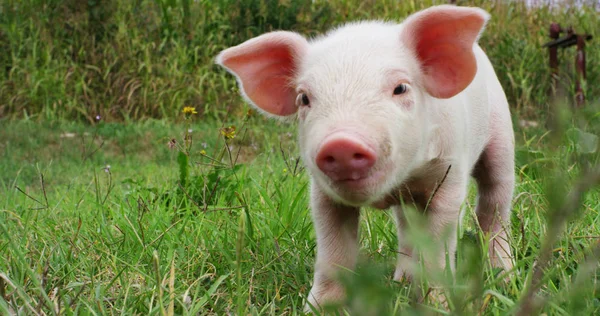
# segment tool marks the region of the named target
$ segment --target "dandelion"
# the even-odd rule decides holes
[[[234,138],[236,134],[236,130],[235,126],[228,126],[230,127],[223,128],[220,130],[221,134],[222,135],[227,139],[232,139]]]
[[[188,115],[197,114],[197,112],[195,108],[193,107],[185,106],[187,107],[184,107],[182,111],[183,113]]]

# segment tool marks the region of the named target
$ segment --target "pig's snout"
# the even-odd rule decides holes
[[[377,159],[377,154],[369,146],[359,139],[342,134],[329,137],[321,144],[316,157],[316,163],[319,169],[330,178],[335,181],[344,181],[359,180],[368,177],[370,169],[375,163]]]

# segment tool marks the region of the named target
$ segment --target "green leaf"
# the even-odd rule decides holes
[[[595,153],[598,148],[598,136],[594,134],[586,132],[578,128],[573,128],[567,131],[568,138],[574,145],[578,153],[582,153],[586,154]]]

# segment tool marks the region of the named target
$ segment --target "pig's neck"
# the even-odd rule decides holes
[[[386,209],[394,205],[400,205],[402,200],[405,203],[414,203],[418,206],[424,206],[428,198],[432,193],[436,186],[444,177],[450,165],[450,159],[444,158],[444,155],[449,153],[444,148],[444,143],[449,135],[441,135],[442,130],[436,127],[440,125],[433,123],[425,125],[430,127],[422,133],[424,146],[420,146],[420,150],[415,154],[414,159],[411,164],[407,167],[409,171],[405,179],[400,179],[400,184],[393,189],[383,198],[370,205],[373,207],[381,209]]]
[[[383,198],[370,205],[379,209],[386,209],[394,205],[399,205],[403,203],[408,204],[414,204],[419,207],[424,208],[426,203],[438,184],[442,182],[452,165],[448,160],[436,158],[425,163],[412,171],[407,179],[393,189]]]

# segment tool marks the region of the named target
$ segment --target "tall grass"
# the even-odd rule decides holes
[[[37,120],[71,119],[92,121],[98,113],[107,120],[135,120],[145,118],[172,118],[185,105],[196,106],[206,117],[219,118],[230,109],[241,108],[240,98],[231,91],[235,89],[232,78],[213,65],[213,59],[220,50],[265,32],[277,29],[294,30],[310,37],[344,22],[359,19],[389,19],[399,21],[409,14],[433,4],[447,3],[441,0],[412,1],[304,0],[285,1],[273,0],[162,0],[108,1],[50,0],[1,0],[0,5],[0,118],[29,118]],[[597,82],[600,76],[600,16],[592,5],[568,9],[553,9],[547,4],[528,9],[523,1],[458,1],[458,5],[476,5],[488,10],[493,17],[481,41],[493,61],[513,107],[523,116],[534,116],[548,107],[549,73],[546,50],[541,46],[547,39],[549,23],[555,21],[593,35],[596,39],[588,44],[588,82]],[[562,51],[564,86],[570,89],[574,50]],[[600,86],[589,84],[585,86],[587,98],[594,99],[600,95]]]
[[[13,314],[274,314],[299,314],[310,288],[314,261],[315,239],[308,208],[308,177],[299,165],[292,125],[269,123],[248,112],[238,96],[233,78],[214,65],[212,59],[222,49],[272,29],[293,29],[309,37],[349,20],[375,18],[399,20],[417,10],[442,1],[342,0],[327,1],[225,0],[86,1],[66,0],[0,0],[0,118],[0,202],[0,314]],[[592,187],[600,181],[598,138],[600,131],[599,43],[600,17],[593,6],[554,9],[546,5],[529,9],[522,1],[458,1],[460,5],[475,4],[490,11],[493,17],[481,41],[496,67],[517,118],[533,119],[553,110],[552,132],[542,126],[523,128],[516,124],[516,159],[518,182],[513,203],[511,243],[517,261],[507,283],[485,260],[486,246],[475,221],[473,189],[463,209],[465,216],[460,227],[456,280],[428,274],[413,285],[390,280],[397,254],[392,213],[364,211],[360,229],[361,265],[346,281],[352,314],[382,314],[533,315],[592,315],[600,313],[598,273],[600,221],[600,192]],[[568,112],[569,104],[550,102],[545,42],[550,21],[596,36],[588,46],[588,83],[585,88],[589,104],[580,111]],[[425,294],[427,282],[441,280],[449,305],[449,311],[417,296]],[[561,85],[567,92],[572,89],[573,51],[562,51]],[[194,106],[201,113],[181,118],[181,107]],[[427,240],[416,224],[415,238]],[[168,144],[177,144],[181,150],[170,151]],[[157,121],[145,118],[169,118]]]
[[[71,122],[51,124],[23,120],[7,122],[0,130],[0,290],[0,314],[68,314],[255,315],[299,315],[310,289],[315,253],[315,238],[308,205],[308,174],[296,165],[297,149],[291,126],[268,124],[256,116],[229,118],[237,128],[235,134],[215,121],[172,125],[166,120],[129,124],[99,122],[93,126]],[[424,315],[435,314],[474,315],[537,315],[537,310],[550,315],[595,315],[599,314],[598,272],[600,221],[600,190],[589,188],[600,182],[598,140],[600,103],[593,103],[578,114],[562,113],[557,131],[549,134],[542,129],[517,129],[517,185],[513,205],[510,240],[516,262],[515,268],[503,275],[489,266],[485,241],[476,222],[474,189],[463,206],[464,218],[460,225],[456,280],[437,273],[420,274],[417,283],[393,282],[392,277],[398,252],[392,212],[363,210],[360,231],[360,265],[343,283],[348,287],[350,315]],[[423,297],[430,281],[442,285],[450,306],[446,309]],[[416,220],[409,225],[412,238],[426,249],[431,239],[419,227],[418,215],[409,212]],[[181,169],[180,152],[188,153],[186,168]],[[167,147],[170,139],[176,138],[179,150]]]

